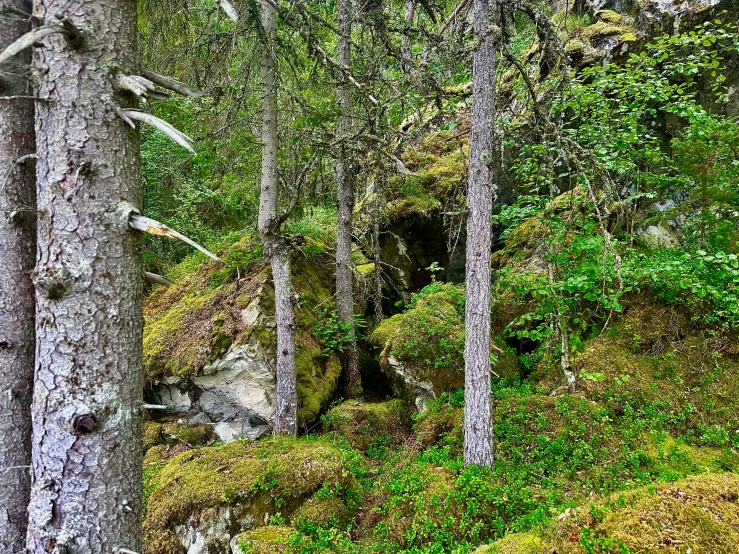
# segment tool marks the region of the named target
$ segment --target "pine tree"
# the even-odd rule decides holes
[[[492,206],[498,190],[494,182],[496,44],[493,24],[497,10],[496,0],[474,0],[475,15],[474,30],[478,44],[473,61],[473,89],[469,172],[466,273],[465,403],[464,438],[464,460],[467,465],[493,466],[490,372],[490,310],[492,222]]]
[[[135,105],[135,98],[123,84],[127,76],[139,74],[136,0],[103,0],[71,3],[65,0],[36,0],[33,13],[50,33],[37,48],[34,58],[39,85],[36,121],[37,153],[38,250],[36,271],[37,339],[33,410],[33,485],[29,504],[28,553],[71,552],[83,554],[141,551],[142,400],[142,317],[143,272],[140,234],[130,229],[129,220],[142,206],[138,132],[122,111]]]
[[[35,262],[36,220],[35,181],[33,158],[35,153],[34,106],[29,89],[30,51],[25,51],[0,66],[0,145],[0,529],[0,552],[14,553],[22,551],[25,540],[27,520],[27,505],[30,493],[31,429],[31,405],[34,367],[34,330],[35,304],[31,275]],[[2,0],[0,4],[0,52],[30,30],[30,6],[20,0]]]

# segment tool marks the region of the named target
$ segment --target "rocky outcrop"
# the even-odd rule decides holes
[[[204,263],[178,278],[174,287],[156,289],[147,300],[144,339],[144,364],[148,384],[146,394],[150,402],[168,406],[168,416],[176,415],[184,422],[213,424],[221,440],[228,441],[243,436],[256,438],[266,431],[274,418],[276,332],[274,322],[274,293],[271,283],[271,272],[259,255],[261,251],[246,238],[229,248],[224,256],[229,265],[226,269],[214,262]],[[323,253],[307,256],[300,253],[293,265],[293,285],[297,295],[296,312],[298,327],[296,338],[298,344],[296,366],[300,410],[298,415],[301,424],[309,424],[327,407],[336,390],[341,367],[336,356],[322,356],[322,347],[311,334],[317,317],[313,310],[331,298],[331,265]],[[252,260],[241,268],[238,262],[244,259]]]
[[[145,523],[146,541],[146,554],[231,554],[233,545],[239,544],[239,535],[243,542],[264,539],[264,533],[242,536],[242,532],[268,527],[272,516],[279,513],[280,517],[302,521],[314,514],[313,505],[321,506],[325,500],[332,500],[331,513],[349,513],[341,494],[356,486],[344,464],[341,452],[327,444],[284,438],[258,441],[236,441],[227,445],[186,451],[168,461],[148,482],[154,491],[149,498]],[[320,490],[331,491],[316,495]]]
[[[464,289],[461,285],[433,283],[412,297],[408,310],[384,321],[375,329],[370,338],[371,342],[382,350],[380,364],[383,371],[387,376],[396,395],[405,400],[420,412],[424,411],[429,401],[439,397],[443,393],[464,387]],[[520,365],[515,355],[508,353],[502,344],[498,344],[493,341],[492,356],[496,361],[490,368],[498,377],[512,377],[518,374]]]

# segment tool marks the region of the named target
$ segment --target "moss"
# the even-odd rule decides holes
[[[191,447],[198,446],[204,446],[212,442],[217,438],[212,425],[200,424],[173,423],[162,425],[162,433],[164,436],[184,443]]]
[[[321,411],[327,407],[337,386],[341,371],[341,364],[336,356],[323,357],[321,347],[314,338],[306,333],[298,333],[296,359],[296,379],[299,400],[298,421],[306,424],[316,420]]]
[[[474,554],[541,554],[545,551],[542,543],[542,539],[533,533],[514,533],[507,536],[491,545],[481,547],[474,552]]]
[[[342,500],[336,496],[328,496],[314,497],[305,502],[291,517],[291,523],[298,527],[305,524],[317,525],[323,527],[342,527],[349,519],[350,514],[346,506]]]
[[[615,24],[604,21],[599,21],[594,24],[584,28],[580,35],[584,41],[594,44],[603,39],[609,37],[618,37],[621,41],[634,40],[635,34],[632,28],[619,24]]]
[[[162,425],[154,422],[145,422],[143,425],[143,432],[144,452],[155,446],[160,444],[162,439]]]
[[[612,24],[623,24],[625,20],[624,16],[614,11],[610,10],[599,10],[594,13],[594,17],[596,21],[600,21]]]
[[[372,332],[370,336],[370,341],[375,345],[382,348],[395,336],[398,331],[398,329],[403,320],[403,314],[397,314],[389,318],[383,320]]]
[[[352,484],[344,469],[341,452],[321,442],[309,442],[288,438],[276,438],[264,441],[237,441],[223,446],[202,448],[185,452],[170,460],[158,473],[156,489],[149,498],[145,528],[148,537],[157,537],[165,542],[171,538],[173,528],[206,511],[223,506],[238,506],[241,511],[254,517],[255,525],[261,525],[272,514],[279,512],[285,517],[289,516],[317,491],[322,488],[349,488]],[[147,551],[151,554],[168,554],[168,551],[150,547],[147,540]]]
[[[425,447],[433,446],[442,442],[456,446],[461,451],[462,426],[464,415],[462,408],[451,406],[443,406],[436,409],[428,410],[418,418],[414,426],[416,440]]]
[[[367,276],[374,275],[375,271],[375,265],[372,261],[372,263],[361,264],[356,266],[356,269],[359,274],[363,276]]]
[[[335,437],[342,437],[347,439],[352,448],[364,451],[386,437],[396,444],[401,442],[410,429],[410,413],[405,403],[399,399],[377,403],[370,403],[353,400],[349,400],[330,410],[322,418],[324,425],[324,432],[328,432]]]
[[[237,287],[232,277],[214,288],[212,277],[220,266],[215,263],[200,263],[193,273],[183,273],[180,283],[168,289],[158,289],[146,299],[146,323],[144,335],[144,368],[148,382],[156,382],[168,376],[195,376],[208,364],[221,357],[234,345],[251,344],[261,345],[270,356],[275,357],[276,337],[270,322],[274,309],[274,290],[271,284],[271,270],[263,258],[249,259],[248,272],[242,275]],[[329,403],[336,389],[340,368],[337,358],[321,356],[322,346],[310,335],[317,319],[314,308],[325,303],[332,295],[332,263],[316,250],[307,255],[304,248],[292,263],[293,290],[301,297],[295,311],[297,327],[297,368],[298,392],[301,404],[299,415],[301,423],[310,424]],[[254,303],[261,314],[253,326],[243,322],[242,311]],[[245,247],[246,238],[225,250],[235,255],[252,256],[254,249]],[[307,233],[303,236],[304,244],[319,244],[310,229],[302,229]]]
[[[294,529],[282,526],[274,526],[270,525],[246,532],[239,535],[236,540],[240,550],[246,554],[279,554],[286,551],[288,544],[288,538],[295,533]]]
[[[729,354],[718,353],[719,345],[734,339],[696,328],[684,313],[652,302],[644,294],[624,298],[625,313],[606,333],[587,342],[583,350],[573,359],[573,368],[578,372],[580,385],[589,396],[616,410],[625,407],[657,406],[671,414],[665,419],[673,431],[683,434],[691,443],[722,446],[721,441],[728,445],[728,436],[720,437],[715,433],[739,428],[739,359]]]
[[[407,401],[412,402],[410,392],[405,390],[405,378],[399,378],[395,366],[398,361],[412,378],[418,381],[431,381],[436,398],[444,392],[460,388],[464,385],[464,289],[462,285],[434,283],[415,296],[410,308],[404,313],[384,321],[371,333],[370,342],[382,349],[381,366],[388,377],[395,381],[397,392]],[[519,373],[520,365],[516,356],[509,353],[494,341],[490,351],[499,358],[495,370],[498,375],[512,377]]]
[[[739,541],[739,476],[729,473],[696,476],[672,483],[645,487],[622,493],[618,493],[580,509],[568,510],[544,528],[533,533],[510,536],[478,550],[476,554],[516,554],[522,551],[516,549],[528,543],[533,549],[525,552],[557,552],[561,554],[584,554],[588,552],[618,553],[623,552],[656,552],[673,553],[692,552],[696,554],[733,554]]]

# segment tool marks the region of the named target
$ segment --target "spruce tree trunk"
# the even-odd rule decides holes
[[[337,237],[336,260],[336,301],[337,317],[340,322],[349,326],[351,341],[342,355],[345,374],[345,396],[354,397],[361,395],[361,381],[358,364],[358,356],[354,330],[353,290],[351,257],[352,253],[352,222],[354,203],[354,178],[349,169],[350,161],[348,157],[349,150],[344,142],[351,129],[352,107],[352,92],[344,83],[338,87],[338,100],[341,112],[337,127],[337,137],[339,141],[339,153],[336,165],[337,195]],[[352,15],[351,0],[337,0],[339,32],[338,48],[339,52],[339,62],[347,68],[351,65],[350,41],[352,29]]]
[[[493,467],[490,373],[490,296],[491,280],[492,205],[498,191],[494,181],[494,146],[496,49],[494,35],[489,32],[489,24],[495,21],[493,14],[497,11],[496,0],[475,0],[475,33],[480,43],[474,54],[473,67],[473,90],[469,173],[466,271],[466,290],[465,391],[464,450],[464,464]]]
[[[31,275],[35,261],[36,227],[35,175],[33,159],[26,157],[35,154],[34,105],[30,99],[0,100],[0,552],[13,554],[23,551],[27,522],[27,509],[31,484],[31,406],[34,366],[35,332],[35,301]],[[25,76],[30,70],[30,50],[0,66],[0,96],[27,96],[31,94],[29,81]],[[8,10],[13,9],[30,13],[30,6],[20,0],[0,0],[0,51],[30,29],[30,20]]]
[[[142,308],[143,278],[141,236],[129,228],[129,214],[142,205],[138,133],[115,114],[118,107],[132,107],[134,100],[114,90],[118,73],[138,74],[136,0],[102,0],[71,3],[64,0],[36,0],[33,14],[44,24],[59,24],[59,17],[68,17],[71,25],[83,32],[76,42],[58,33],[49,37],[36,49],[35,64],[40,86],[36,120],[38,218],[36,284],[36,366],[33,407],[33,483],[30,502],[27,547],[30,554],[51,553],[106,554],[125,549],[141,553],[142,397]]]
[[[291,281],[290,261],[286,245],[280,236],[278,172],[277,77],[276,45],[277,15],[275,9],[264,1],[261,6],[261,21],[265,36],[261,59],[263,96],[262,103],[262,162],[261,191],[258,223],[265,251],[271,262],[275,294],[277,338],[276,365],[277,396],[274,429],[275,434],[295,435],[297,431],[297,396],[295,366],[295,330],[296,326]]]

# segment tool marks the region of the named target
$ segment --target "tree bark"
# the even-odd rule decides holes
[[[31,275],[35,262],[36,226],[35,173],[32,159],[24,157],[35,153],[34,112],[33,100],[25,99],[0,100],[0,378],[2,382],[0,392],[0,552],[17,553],[23,551],[27,524],[27,509],[31,484],[31,406],[34,366],[35,330],[35,301]],[[31,96],[29,82],[25,75],[30,69],[30,50],[0,66],[0,96]],[[30,11],[30,6],[20,0],[0,0],[0,52],[30,29],[30,19],[8,10]]]
[[[336,165],[337,197],[336,295],[336,307],[338,321],[348,326],[350,336],[350,343],[342,354],[345,376],[345,397],[355,397],[361,395],[361,380],[358,363],[358,355],[354,329],[353,283],[351,255],[352,255],[352,242],[354,198],[354,178],[349,169],[350,163],[345,142],[351,129],[352,107],[352,92],[347,86],[340,84],[338,90],[338,101],[341,111],[337,127],[337,136],[339,144]],[[351,0],[338,0],[337,4],[339,29],[338,54],[339,63],[350,68],[351,60],[350,42],[352,29],[352,15]]]
[[[413,24],[415,18],[416,6],[416,0],[409,0],[405,15],[406,31],[402,36],[401,41],[401,52],[402,56],[407,63],[411,63],[412,57],[412,40],[410,34],[410,28]],[[415,67],[414,63],[411,67]]]
[[[116,115],[118,108],[134,107],[135,99],[115,89],[120,73],[138,74],[136,0],[105,0],[71,3],[65,0],[36,0],[33,13],[43,24],[57,24],[66,17],[67,27],[79,30],[71,35],[53,34],[36,51],[34,63],[39,85],[36,123],[38,220],[36,282],[36,367],[33,407],[33,483],[30,502],[27,547],[29,554],[65,553],[84,554],[114,553],[122,549],[141,552],[142,399],[142,297],[143,293],[142,238],[129,227],[129,216],[142,205],[138,133]]]
[[[465,392],[464,449],[464,464],[493,467],[490,373],[490,295],[492,226],[491,222],[493,201],[497,194],[497,187],[494,183],[494,153],[496,47],[494,34],[490,32],[489,25],[495,21],[494,15],[497,11],[496,0],[475,0],[475,34],[480,42],[473,59],[473,89],[470,149],[470,170],[467,204],[469,212],[467,227],[466,288]]]
[[[264,33],[264,41],[261,59],[263,97],[262,102],[262,161],[261,190],[258,223],[266,255],[270,258],[275,292],[277,339],[276,364],[276,410],[274,426],[275,434],[295,435],[297,431],[297,396],[295,366],[295,319],[291,281],[290,261],[286,245],[280,235],[278,169],[277,80],[276,44],[277,16],[275,9],[268,2],[261,2],[261,21]]]

